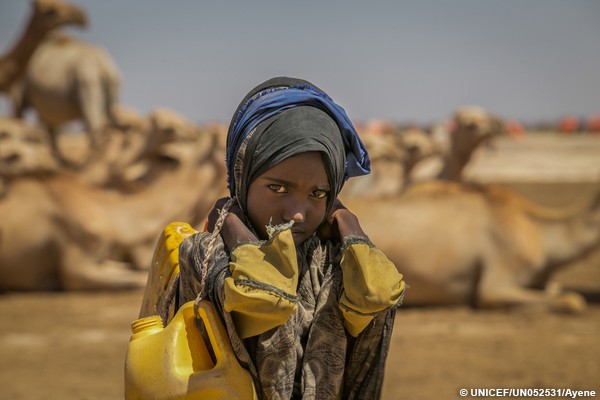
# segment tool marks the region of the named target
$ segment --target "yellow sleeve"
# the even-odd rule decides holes
[[[358,336],[373,319],[376,314],[396,305],[401,300],[405,287],[402,274],[398,272],[394,264],[379,250],[366,243],[360,243],[348,244],[342,255],[341,264],[343,276],[343,290],[340,300],[340,307],[345,319],[344,324],[349,333],[353,336]]]
[[[257,335],[285,323],[296,309],[297,300],[296,291],[298,280],[298,268],[295,247],[291,231],[287,229],[278,233],[269,241],[262,244],[243,244],[236,247],[231,253],[230,268],[232,275],[225,279],[224,290],[225,297],[224,302],[225,311],[230,312],[239,336],[243,339]]]

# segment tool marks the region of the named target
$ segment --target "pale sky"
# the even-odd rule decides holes
[[[285,75],[308,79],[328,92],[347,112],[353,120],[385,118],[400,122],[428,123],[445,119],[460,105],[479,105],[503,117],[529,122],[556,119],[565,114],[589,115],[600,112],[600,0],[453,0],[321,1],[249,0],[223,1],[177,0],[70,0],[86,8],[91,24],[86,30],[69,29],[72,35],[106,48],[119,68],[122,76],[121,103],[146,114],[156,107],[169,107],[196,122],[215,120],[228,121],[241,98],[255,85],[273,76]],[[30,0],[0,0],[0,54],[5,53],[21,31],[29,13]],[[0,112],[7,113],[7,103],[3,98]]]

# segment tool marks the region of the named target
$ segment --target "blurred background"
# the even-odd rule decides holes
[[[5,322],[0,329],[1,398],[111,399],[122,396],[124,360],[132,321],[137,318],[156,240],[167,222],[186,221],[199,230],[215,199],[225,194],[224,144],[229,118],[246,92],[269,77],[284,75],[307,79],[326,91],[350,115],[369,150],[373,161],[373,175],[348,182],[342,195],[346,203],[372,210],[358,216],[373,227],[376,244],[414,260],[400,268],[410,286],[406,306],[398,311],[382,398],[458,398],[459,388],[567,388],[599,391],[600,359],[600,204],[600,3],[591,0],[457,1],[304,2],[104,1],[14,0],[0,3],[0,291],[0,314]],[[518,290],[489,294],[483,278],[491,269],[491,286],[514,285]],[[494,253],[508,256],[489,259],[489,246],[478,245],[480,237],[490,238]],[[470,258],[463,261],[446,251],[465,247]],[[481,231],[465,230],[471,220],[489,222]],[[439,281],[439,276],[452,276],[453,281]]]
[[[600,10],[595,1],[562,2],[557,0],[507,1],[380,1],[375,4],[336,1],[295,3],[271,1],[214,3],[199,1],[178,1],[172,4],[159,1],[132,2],[83,0],[77,3],[85,9],[89,17],[89,26],[83,30],[67,29],[74,35],[108,50],[123,76],[121,102],[145,113],[158,106],[173,108],[195,122],[228,121],[240,98],[254,84],[276,75],[298,76],[321,85],[357,120],[377,118],[428,123],[447,118],[454,108],[467,104],[477,104],[509,118],[531,123],[552,121],[566,114],[585,116],[598,112],[600,81],[597,76],[600,65],[597,21]],[[0,17],[0,49],[7,50],[24,28],[31,6],[28,0],[3,2]]]

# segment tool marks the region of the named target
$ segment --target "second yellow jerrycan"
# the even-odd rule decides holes
[[[209,301],[203,300],[198,303],[197,315],[194,309],[194,300],[182,305],[164,327],[163,314],[165,310],[162,306],[164,298],[179,272],[178,248],[180,243],[195,232],[189,224],[181,222],[173,222],[165,228],[156,246],[151,268],[139,318],[132,323],[132,331],[125,362],[125,399],[130,400],[218,399],[236,400],[253,400],[257,398],[251,374],[239,364],[226,331],[218,313]]]
[[[207,301],[200,301],[198,311],[198,316],[205,328],[207,344],[194,314],[194,302],[190,301],[181,307],[165,328],[161,316],[152,316],[136,320],[132,324],[132,333],[126,358],[125,395],[126,399],[160,400],[177,399],[209,399],[213,400],[222,399],[256,399],[252,377],[237,361],[226,332],[211,303]]]

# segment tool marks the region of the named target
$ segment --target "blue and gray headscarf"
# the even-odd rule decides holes
[[[231,121],[227,139],[226,162],[230,195],[237,198],[242,209],[246,210],[247,190],[251,182],[257,177],[278,163],[296,154],[309,151],[317,151],[322,153],[332,192],[328,202],[328,211],[341,190],[345,181],[350,177],[364,175],[370,173],[370,161],[366,149],[343,108],[336,104],[327,94],[307,81],[293,78],[277,77],[260,84],[248,93],[238,107]]]

